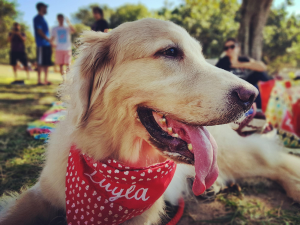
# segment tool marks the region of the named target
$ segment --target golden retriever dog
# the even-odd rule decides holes
[[[145,19],[133,22],[125,23],[108,33],[86,31],[81,40],[80,52],[68,75],[68,81],[62,89],[63,100],[68,102],[66,118],[60,122],[56,130],[51,136],[47,149],[46,162],[37,184],[8,203],[7,207],[1,211],[0,225],[48,224],[58,216],[66,213],[68,224],[158,224],[164,208],[163,193],[168,184],[163,180],[171,177],[166,174],[173,169],[160,173],[162,165],[167,168],[175,162],[194,165],[195,175],[193,191],[197,196],[213,184],[219,174],[216,159],[217,150],[215,142],[205,126],[221,124],[232,122],[249,110],[258,92],[253,86],[231,74],[207,63],[202,54],[201,45],[182,28],[170,22],[153,19]],[[137,177],[133,176],[127,179],[135,180],[128,189],[109,189],[111,183],[104,183],[106,179],[115,179],[108,175],[100,182],[94,176],[98,176],[111,160],[121,168],[138,168],[130,171],[115,169],[113,173],[139,173],[140,168],[146,168],[148,172],[158,174],[144,186],[137,190]],[[92,185],[79,186],[89,179],[94,186],[100,186],[85,203],[77,202],[81,207],[76,209],[75,203],[69,206],[68,196],[73,194],[79,197],[89,191]],[[117,201],[125,205],[118,205],[118,211],[127,215],[129,209],[133,213],[123,219],[115,215],[116,219],[110,222],[113,213],[109,210],[104,216],[101,211],[114,206]],[[155,184],[155,178],[166,183],[158,183],[156,191],[163,191],[151,204],[147,203],[150,191],[155,194],[151,185]],[[76,168],[83,163],[86,167],[91,161],[91,167],[86,168],[90,171],[94,165],[96,169],[79,177]],[[113,198],[105,199],[105,205],[94,204],[90,206],[89,202],[102,201],[104,196],[114,193]],[[73,223],[69,223],[68,208],[75,211]],[[97,218],[89,216],[90,220],[85,222],[85,210],[90,210]],[[127,185],[126,182],[116,177],[115,185]],[[135,211],[142,203],[147,205],[144,210]],[[74,152],[78,153],[79,161],[72,157]],[[98,217],[105,218],[101,221],[97,221]],[[156,172],[151,170],[159,166]],[[128,210],[123,210],[126,203]],[[132,202],[128,207],[127,201]],[[72,169],[76,169],[75,176]],[[140,175],[145,176],[144,171]],[[110,174],[111,170],[105,171]]]

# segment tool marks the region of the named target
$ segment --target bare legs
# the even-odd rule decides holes
[[[63,69],[63,65],[59,65],[60,67],[60,72],[63,77],[64,74]]]
[[[38,75],[38,84],[42,84],[41,79],[41,72],[43,69],[44,73],[44,84],[48,84],[48,78],[47,80],[48,72],[48,66],[38,66],[38,71],[37,69]]]
[[[17,65],[15,65],[13,66],[14,76],[15,80],[17,80]]]
[[[47,80],[48,76],[48,66],[44,66],[44,75],[45,73],[44,82],[46,84],[48,84],[48,78]]]
[[[63,75],[67,74],[65,73],[69,71],[69,64],[66,64],[66,71],[63,71],[63,67],[64,65],[63,64],[58,66],[60,66],[60,72],[62,76],[64,82],[65,78],[65,76]]]
[[[29,71],[29,67],[27,66],[23,69],[25,69],[27,76],[28,81],[30,78]]]
[[[38,84],[42,84],[41,81],[41,71],[42,67],[40,66],[39,65],[37,69],[38,79]]]
[[[17,65],[14,65],[13,67],[14,77],[16,81],[17,79]],[[25,69],[27,76],[28,81],[30,77],[29,73],[29,69],[28,66],[24,66],[24,71]]]

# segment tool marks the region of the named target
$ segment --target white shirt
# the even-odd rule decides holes
[[[54,37],[56,44],[56,50],[71,50],[71,31],[69,27],[59,26],[53,28],[51,34],[52,32],[52,37]]]

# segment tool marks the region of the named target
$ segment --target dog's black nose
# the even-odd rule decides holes
[[[240,105],[246,110],[250,109],[251,106],[256,98],[258,94],[258,90],[254,87],[249,88],[243,87],[241,87],[234,90],[233,91],[233,97],[234,95],[236,99],[238,104]]]

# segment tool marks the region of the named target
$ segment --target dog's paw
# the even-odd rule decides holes
[[[204,192],[204,193],[199,196],[197,196],[197,199],[206,200],[211,200],[215,199],[216,195],[218,192],[215,192],[214,187],[215,186],[211,186],[211,187]]]
[[[293,199],[295,201],[299,203],[300,203],[300,178],[296,179],[291,179],[288,181],[282,183],[282,185],[284,188],[288,196],[289,197]]]

